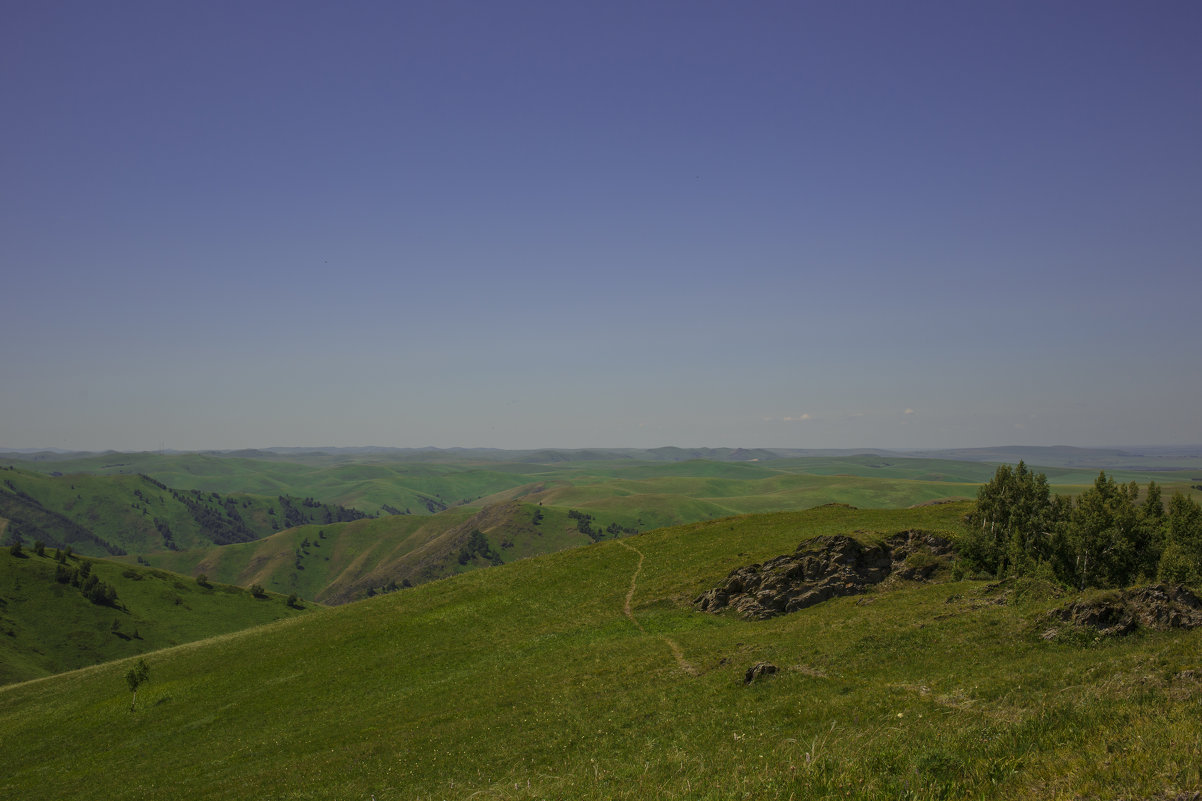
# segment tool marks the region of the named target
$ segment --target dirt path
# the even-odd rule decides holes
[[[632,578],[630,587],[625,599],[623,610],[625,615],[640,632],[646,633],[645,630],[634,616],[632,609],[632,600],[637,588],[637,581],[643,565],[644,555],[637,549],[622,540],[618,540],[619,544],[638,555],[638,563]]]
[[[624,602],[623,613],[641,633],[648,633],[633,614],[632,606],[633,598],[637,589],[637,583],[644,561],[644,554],[624,540],[618,539],[619,544],[638,555],[638,563],[632,577],[630,586]],[[694,676],[698,675],[697,669],[686,659],[680,646],[673,640],[660,634],[659,638],[665,642],[671,651],[679,667],[685,672]]]

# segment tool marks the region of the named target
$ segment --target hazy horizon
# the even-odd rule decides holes
[[[0,94],[8,123],[0,134],[0,273],[5,289],[0,341],[0,442],[6,447],[128,451],[237,449],[247,442],[433,443],[441,447],[657,447],[665,443],[739,443],[738,447],[929,449],[1057,444],[1202,442],[1202,356],[1194,339],[1202,287],[1202,102],[1202,4],[1185,2],[718,4],[410,2],[93,4],[13,4],[0,31]]]
[[[227,448],[179,448],[167,447],[136,450],[109,448],[82,450],[52,446],[40,447],[11,447],[0,444],[0,453],[24,453],[47,452],[74,453],[184,453],[252,451],[316,451],[387,450],[410,451],[509,451],[518,452],[541,451],[652,451],[662,449],[701,450],[834,451],[884,451],[901,453],[948,452],[956,451],[1041,450],[1070,449],[1088,451],[1125,451],[1138,450],[1161,451],[1188,451],[1202,448],[1202,443],[1148,444],[1107,444],[1080,446],[1058,444],[1044,445],[1009,443],[998,443],[947,448],[930,447],[892,448],[865,446],[811,448],[762,445],[683,445],[676,442],[651,446],[625,446],[621,445],[589,446],[530,446],[511,448],[497,448],[486,446],[330,445],[274,445],[260,446],[250,445]]]

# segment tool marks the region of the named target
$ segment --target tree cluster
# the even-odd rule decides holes
[[[9,521],[5,531],[9,544],[38,540],[61,547],[68,543],[89,541],[102,550],[113,555],[125,555],[125,550],[106,541],[62,514],[46,507],[38,500],[15,486],[12,481],[6,479],[0,489],[0,517]]]
[[[485,536],[479,529],[475,529],[471,533],[465,546],[461,548],[457,556],[457,560],[460,565],[465,565],[475,557],[479,557],[493,565],[498,565],[502,563],[502,557],[493,549]]]
[[[220,545],[254,541],[259,537],[245,522],[238,510],[236,502],[224,503],[217,493],[202,493],[198,490],[186,491],[171,490],[173,497],[187,508],[190,516],[215,544]],[[165,546],[173,550],[174,543],[168,527],[164,532],[165,522],[163,527],[159,527],[159,532],[164,538]],[[218,504],[218,508],[213,508],[210,503]],[[160,521],[156,520],[156,527]]]
[[[117,603],[117,594],[114,587],[100,580],[91,570],[92,566],[88,560],[81,560],[80,567],[72,568],[61,562],[56,565],[55,580],[59,583],[72,586],[78,588],[81,594],[91,602],[95,604],[115,607]]]
[[[992,480],[980,488],[976,507],[967,517],[968,531],[961,548],[966,563],[973,569],[1001,576],[1049,572],[1062,582],[1078,587],[1119,587],[1154,579],[1191,584],[1202,582],[1202,506],[1179,492],[1164,506],[1159,485],[1151,481],[1142,492],[1137,483],[1121,484],[1102,472],[1091,486],[1075,500],[1050,494],[1045,474],[1031,472],[1021,460],[1016,467],[1000,466]]]

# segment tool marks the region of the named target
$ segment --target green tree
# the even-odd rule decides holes
[[[137,693],[139,687],[148,681],[149,675],[149,668],[144,659],[139,659],[135,666],[128,671],[125,677],[129,688],[133,696],[130,709],[131,713],[135,710]]]
[[[1165,523],[1165,545],[1158,564],[1158,576],[1161,580],[1192,585],[1202,582],[1202,506],[1178,491],[1169,502]]]
[[[1118,587],[1125,586],[1138,576],[1146,563],[1151,537],[1135,504],[1138,493],[1137,484],[1120,485],[1102,471],[1091,487],[1078,497],[1067,526],[1067,541],[1072,553],[1075,583],[1079,586]]]
[[[1057,517],[1063,514],[1063,502],[1052,500],[1045,474],[1031,472],[1021,460],[1016,467],[999,465],[993,479],[979,489],[976,508],[968,515],[969,534],[964,545],[965,559],[976,567],[998,575],[1030,572],[1036,564],[1055,558]]]

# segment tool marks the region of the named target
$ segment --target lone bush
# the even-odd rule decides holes
[[[131,713],[135,710],[137,691],[139,686],[147,682],[149,675],[149,668],[144,659],[139,659],[135,666],[128,671],[125,677],[130,690],[133,694],[133,698],[130,709]]]

